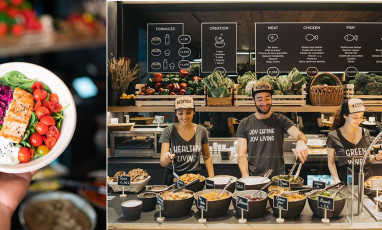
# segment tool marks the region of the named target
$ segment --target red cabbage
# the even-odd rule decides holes
[[[13,98],[13,90],[8,86],[1,86],[0,84],[0,124],[3,124],[6,111]]]

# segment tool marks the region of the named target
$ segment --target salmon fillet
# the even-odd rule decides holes
[[[33,95],[28,92],[24,90],[19,88],[15,88],[13,95],[13,99],[5,116],[3,126],[0,132],[0,136],[2,136],[7,139],[13,142],[18,143],[22,140],[32,114],[34,103]]]

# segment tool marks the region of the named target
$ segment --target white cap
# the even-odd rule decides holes
[[[353,113],[364,112],[365,110],[364,104],[362,100],[360,99],[353,99],[355,98],[348,100],[349,114]]]
[[[182,109],[194,109],[194,101],[192,97],[186,96],[182,96],[177,98],[176,97],[175,104],[175,110]]]

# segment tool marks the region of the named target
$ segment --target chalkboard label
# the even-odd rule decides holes
[[[237,200],[236,200],[237,202],[236,203],[237,207],[246,211],[248,211],[248,199],[244,197],[241,196],[237,196]]]
[[[290,187],[290,182],[289,181],[280,179],[278,183],[279,187]]]
[[[163,199],[159,194],[156,196],[157,200],[157,204],[161,211],[162,209],[163,211]]]
[[[218,67],[222,69],[227,73],[237,73],[237,22],[213,22],[209,23],[201,23],[201,37],[202,46],[201,55],[202,57],[201,72],[205,72],[210,73],[214,71]]]
[[[288,209],[288,202],[287,198],[280,196],[276,196],[275,194],[273,201],[273,205],[276,209],[277,208],[287,211]]]
[[[240,181],[236,181],[236,190],[240,191],[245,190],[245,183],[244,183]]]
[[[119,185],[126,186],[130,186],[130,176],[118,176],[118,179],[117,184]]]
[[[182,61],[187,57],[191,56],[191,50],[183,46],[191,41],[191,38],[187,35],[183,35],[184,27],[184,23],[147,23],[147,69],[149,73],[159,72],[166,73],[178,73],[181,68],[186,65]]]
[[[185,185],[185,182],[179,179],[177,181],[177,188],[179,188]]]
[[[360,71],[365,72],[382,72],[382,23],[378,22],[357,23],[351,22],[338,23],[340,22],[320,23],[313,22],[309,23],[303,22],[274,23],[255,23],[256,47],[256,73],[266,73],[270,67],[277,67],[281,73],[286,73],[290,71],[295,67],[300,71],[307,71],[308,76],[313,76],[313,73],[309,74],[307,70],[310,67],[314,67],[323,72],[346,72],[347,76],[353,76]],[[290,41],[293,36],[293,42]]]
[[[382,190],[382,179],[372,179],[371,182],[371,190]]]
[[[326,187],[326,183],[324,182],[313,180],[313,189],[324,189]]]
[[[197,204],[199,208],[205,211],[207,211],[207,199],[205,197],[198,195],[198,197]]]
[[[318,199],[318,206],[319,208],[333,211],[334,209],[334,199],[332,198],[321,196],[319,196]]]
[[[269,67],[267,70],[267,74],[271,76],[276,77],[279,75],[279,69],[276,67]]]
[[[315,67],[308,67],[306,70],[307,75],[311,77],[313,77],[317,75],[318,73],[318,69]]]
[[[206,189],[214,189],[215,187],[214,182],[215,181],[211,180],[206,179]]]

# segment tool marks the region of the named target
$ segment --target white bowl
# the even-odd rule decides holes
[[[20,163],[16,165],[0,165],[0,172],[13,173],[21,173],[33,171],[41,168],[47,165],[56,159],[66,149],[72,138],[75,130],[77,118],[76,107],[71,92],[60,78],[48,70],[40,66],[34,64],[19,62],[13,62],[0,65],[0,78],[7,72],[15,70],[21,72],[28,78],[40,81],[49,86],[53,93],[58,94],[60,104],[64,107],[69,104],[69,107],[64,110],[64,118],[60,132],[60,136],[56,144],[49,153],[37,159],[24,163]]]

